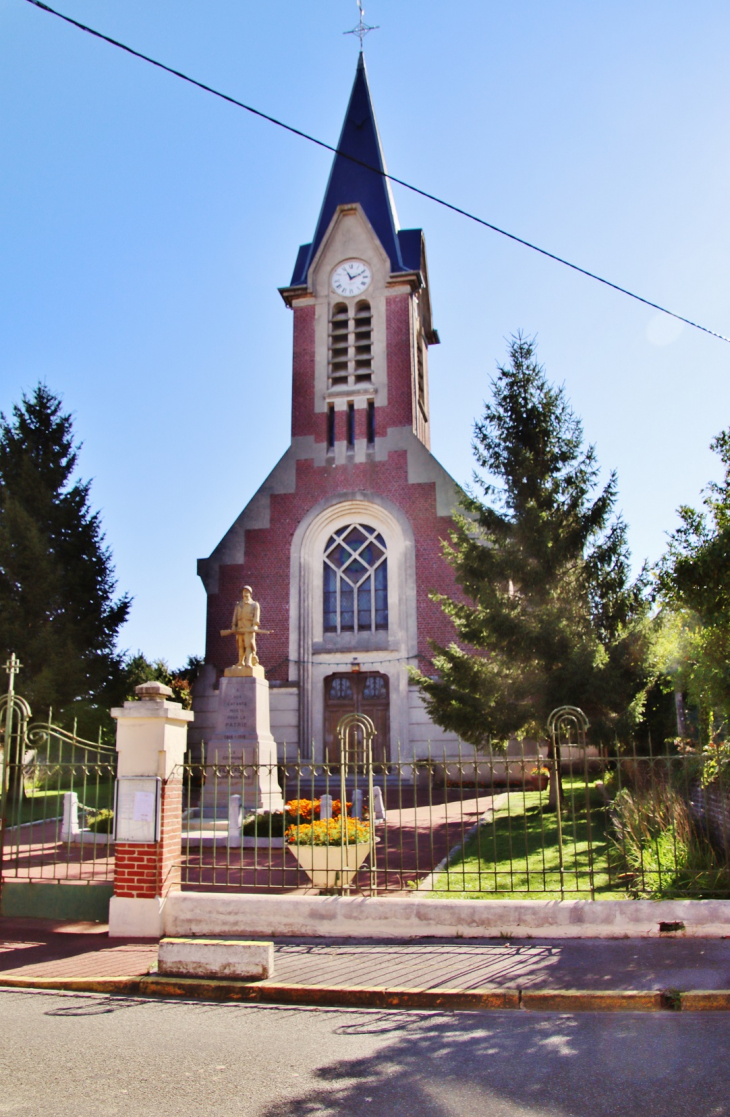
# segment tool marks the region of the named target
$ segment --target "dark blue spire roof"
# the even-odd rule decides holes
[[[413,269],[413,262],[404,263],[402,237],[398,232],[398,222],[388,180],[382,174],[386,168],[369,87],[363,54],[361,52],[350,99],[312,244],[300,248],[291,282],[292,287],[306,283],[307,273],[338,206],[344,204],[360,203],[391,262],[391,271],[396,272]]]

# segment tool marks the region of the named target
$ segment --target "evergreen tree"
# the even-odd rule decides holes
[[[24,667],[17,686],[38,716],[52,706],[57,714],[105,708],[122,697],[125,677],[123,659],[115,646],[117,634],[127,615],[131,600],[126,596],[115,599],[115,583],[111,553],[105,545],[99,516],[89,505],[90,483],[73,478],[79,447],[74,444],[71,415],[63,412],[62,401],[41,383],[13,409],[10,419],[0,414],[0,655],[16,651]]]
[[[668,549],[658,568],[659,595],[665,607],[662,612],[662,648],[667,669],[676,686],[687,694],[690,704],[699,711],[700,731],[703,742],[727,735],[727,727],[730,720],[730,429],[713,439],[711,447],[720,457],[724,470],[723,481],[709,485],[705,493],[703,512],[684,505],[679,509],[680,525],[671,535]]]
[[[481,421],[475,423],[473,449],[478,468],[472,491],[464,495],[445,554],[464,595],[455,599],[433,594],[455,626],[457,641],[446,647],[433,644],[436,679],[414,671],[433,721],[478,747],[503,745],[511,736],[544,738],[548,713],[562,705],[580,706],[591,720],[590,742],[607,742],[630,731],[641,715],[646,690],[651,681],[644,573],[632,582],[625,524],[615,513],[616,477],[612,474],[603,489],[598,487],[599,468],[593,446],[584,447],[582,425],[571,409],[563,389],[550,385],[535,358],[535,342],[519,335],[511,340],[508,366],[500,367]]]

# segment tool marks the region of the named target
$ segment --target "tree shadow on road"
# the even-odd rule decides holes
[[[635,1013],[540,1014],[515,1011],[507,1013],[356,1013],[338,1018],[331,1034],[360,1034],[369,1053],[361,1058],[334,1061],[314,1072],[321,1085],[303,1094],[269,1106],[261,1117],[307,1117],[314,1114],[356,1115],[382,1113],[406,1117],[519,1117],[615,1117],[640,1113],[644,1117],[730,1117],[728,1097],[730,1036],[723,1014]]]

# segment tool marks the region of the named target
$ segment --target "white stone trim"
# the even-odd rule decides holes
[[[414,657],[418,648],[415,561],[415,541],[410,523],[400,508],[377,494],[355,492],[339,494],[320,501],[300,522],[292,540],[290,564],[290,675],[300,681],[300,745],[303,755],[308,755],[313,742],[317,753],[323,737],[323,681],[325,676],[341,668],[342,662],[356,656],[364,668],[373,663],[373,669],[388,675],[390,688],[391,748],[408,745],[408,680],[406,668],[407,657]],[[376,528],[385,540],[388,557],[389,628],[387,649],[369,651],[364,648],[313,652],[313,644],[322,642],[322,558],[325,544],[332,532],[350,522],[364,522]]]
[[[296,490],[296,462],[302,460],[314,461],[315,466],[325,467],[327,460],[325,443],[315,443],[313,436],[296,436],[288,449],[207,559],[198,559],[198,572],[209,595],[218,592],[218,573],[220,565],[243,564],[245,560],[245,530],[269,528],[271,520],[271,494],[293,494]],[[436,510],[438,516],[450,516],[458,502],[460,489],[453,479],[409,427],[388,428],[386,435],[376,437],[375,461],[386,461],[392,451],[406,450],[408,484],[434,483],[436,490]],[[357,463],[369,460],[373,452],[364,439],[359,439],[348,459]],[[348,458],[345,443],[341,441],[336,444],[335,465],[342,465]]]
[[[108,933],[110,938],[146,938],[159,939],[163,932],[163,910],[164,902],[161,897],[145,898],[123,897],[113,895],[109,901],[109,929]]]
[[[166,935],[321,936],[392,939],[509,937],[586,938],[660,937],[659,922],[684,923],[683,937],[730,937],[730,901],[574,900],[471,900],[419,897],[380,898],[284,896],[183,892],[170,894],[164,910],[164,927]]]
[[[332,309],[337,304],[346,304],[351,317],[357,303],[364,300],[370,304],[372,316],[372,342],[373,370],[371,394],[379,407],[387,405],[388,396],[386,307],[386,290],[390,275],[390,261],[362,207],[358,204],[338,206],[308,272],[308,284],[314,295],[315,315],[315,369],[314,412],[323,412],[327,407],[329,352],[329,327]],[[361,258],[369,264],[372,276],[370,286],[360,295],[348,299],[333,292],[330,281],[332,273],[343,261],[352,258]],[[346,401],[337,400],[336,408],[346,407]]]

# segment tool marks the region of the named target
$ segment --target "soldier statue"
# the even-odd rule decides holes
[[[241,595],[241,600],[236,603],[230,629],[221,631],[221,636],[235,635],[238,649],[238,662],[237,667],[254,667],[259,665],[256,643],[256,634],[260,629],[260,604],[253,599],[251,586],[244,586]]]

